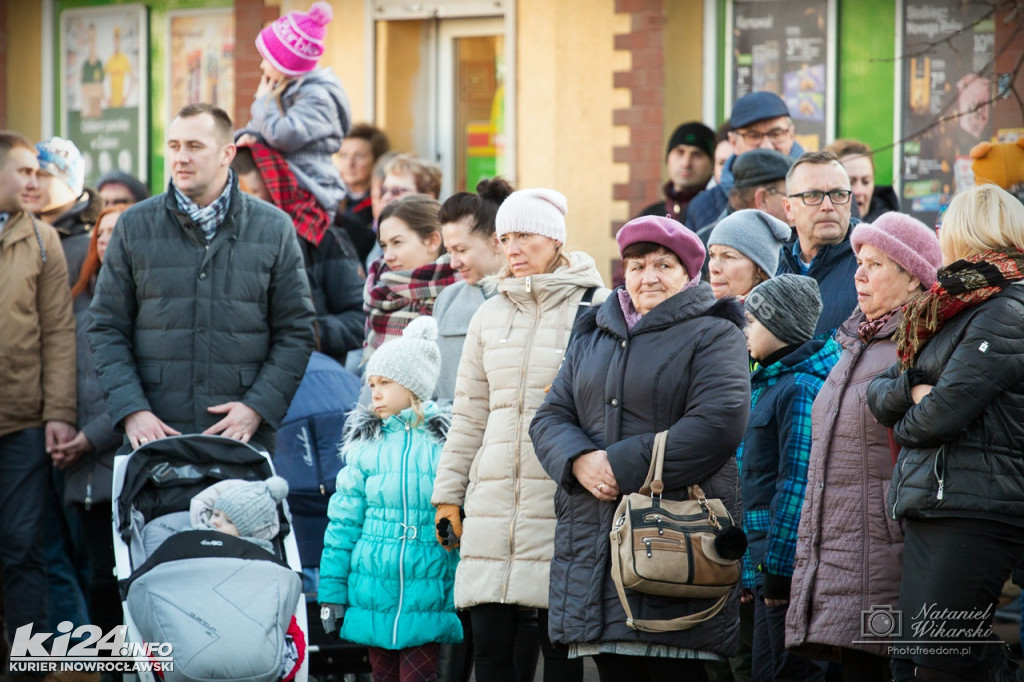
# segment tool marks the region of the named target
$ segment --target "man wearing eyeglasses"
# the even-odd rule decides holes
[[[786,178],[786,194],[783,204],[789,224],[795,227],[796,239],[783,247],[777,274],[788,273],[810,276],[818,282],[823,307],[814,335],[830,334],[850,316],[857,304],[857,298],[854,280],[857,263],[849,241],[850,228],[859,221],[851,218],[851,184],[845,168],[831,152],[811,152],[803,155],[794,163]]]
[[[694,198],[687,210],[685,224],[695,232],[721,219],[727,211],[729,194],[734,185],[733,165],[739,156],[755,149],[773,149],[795,160],[805,151],[795,140],[795,129],[786,104],[778,95],[768,92],[755,92],[743,96],[735,102],[730,119],[729,141],[733,146],[734,152],[723,168],[720,183]]]

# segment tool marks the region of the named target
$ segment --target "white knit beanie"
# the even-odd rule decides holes
[[[567,236],[565,217],[567,213],[567,201],[565,196],[555,190],[539,188],[521,190],[511,193],[499,206],[495,221],[497,237],[510,232],[518,232],[538,234],[547,237],[564,244]]]
[[[381,345],[370,358],[365,368],[365,377],[380,376],[394,381],[409,390],[422,402],[429,401],[432,397],[440,371],[440,351],[436,341],[438,335],[436,321],[431,316],[419,316],[407,325],[401,337],[390,340]]]

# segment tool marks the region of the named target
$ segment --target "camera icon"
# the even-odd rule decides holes
[[[889,605],[872,605],[869,610],[861,611],[861,636],[865,638],[874,638],[879,639],[898,638],[902,636],[903,616],[902,611],[895,609]]]

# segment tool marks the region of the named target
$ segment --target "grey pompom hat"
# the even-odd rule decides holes
[[[266,480],[244,483],[230,489],[222,494],[214,504],[214,510],[221,510],[238,530],[240,537],[272,540],[280,531],[278,511],[278,503],[286,497],[289,489],[286,480],[278,476],[274,476]]]

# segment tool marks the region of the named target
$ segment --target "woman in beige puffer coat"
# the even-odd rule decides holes
[[[565,648],[554,647],[548,642],[546,613],[555,524],[554,496],[556,487],[538,462],[528,435],[529,424],[557,373],[570,339],[573,324],[588,291],[604,287],[593,260],[584,253],[564,253],[566,198],[550,189],[516,191],[501,204],[496,219],[497,234],[508,258],[508,265],[496,278],[497,294],[482,304],[470,323],[457,377],[451,429],[438,468],[432,501],[438,507],[437,518],[451,523],[460,540],[461,560],[456,576],[455,606],[471,610],[476,678],[499,681],[515,679],[513,657],[519,608],[538,608],[545,680],[581,680],[581,660],[567,660]],[[600,302],[600,294],[592,296],[594,303]]]

